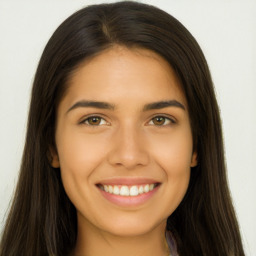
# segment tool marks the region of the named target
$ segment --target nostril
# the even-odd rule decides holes
[[[146,152],[138,151],[134,151],[134,152],[130,150],[131,151],[125,150],[116,150],[115,152],[111,152],[108,158],[109,163],[114,166],[122,166],[126,168],[127,169],[132,169],[138,166],[145,166],[147,165],[149,161],[149,157]]]

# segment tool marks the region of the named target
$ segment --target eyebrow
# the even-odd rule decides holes
[[[185,106],[183,104],[176,100],[170,100],[166,101],[161,101],[148,104],[145,105],[143,109],[143,111],[153,110],[156,109],[160,109],[170,107],[177,107],[182,109],[185,110]]]
[[[81,107],[91,107],[101,109],[105,109],[114,110],[115,106],[106,102],[90,101],[82,100],[77,102],[68,109],[67,113],[74,109]]]
[[[113,110],[115,109],[115,105],[105,102],[95,101],[91,101],[83,100],[77,102],[68,109],[67,113],[77,108],[83,107],[83,108],[87,107],[91,107],[101,109]],[[182,109],[185,110],[185,106],[183,104],[176,100],[168,100],[166,101],[161,101],[147,104],[143,107],[143,111],[147,111],[157,109],[161,109],[169,107],[177,107]]]

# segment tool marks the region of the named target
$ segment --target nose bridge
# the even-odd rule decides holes
[[[125,125],[120,126],[116,133],[114,135],[113,141],[109,155],[109,162],[113,165],[121,165],[126,168],[130,169],[140,165],[142,166],[147,164],[149,160],[149,156],[144,143],[143,142],[143,132],[140,128],[130,123]]]

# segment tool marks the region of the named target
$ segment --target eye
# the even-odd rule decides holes
[[[175,123],[175,121],[171,119],[164,116],[156,116],[150,120],[149,125],[162,126],[168,125],[174,123]]]
[[[93,116],[89,117],[81,122],[83,124],[85,124],[89,126],[97,126],[104,125],[108,124],[106,120],[101,117],[97,116]]]

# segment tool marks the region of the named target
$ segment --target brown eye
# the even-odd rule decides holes
[[[149,123],[150,125],[161,126],[169,125],[171,123],[175,123],[174,121],[169,118],[162,116],[157,116],[153,118],[152,118],[150,122]]]
[[[156,117],[152,119],[154,124],[157,125],[163,125],[165,122],[166,118],[164,117]]]
[[[83,122],[87,125],[92,126],[96,126],[103,125],[107,123],[103,118],[97,116],[93,116],[88,118]]]

